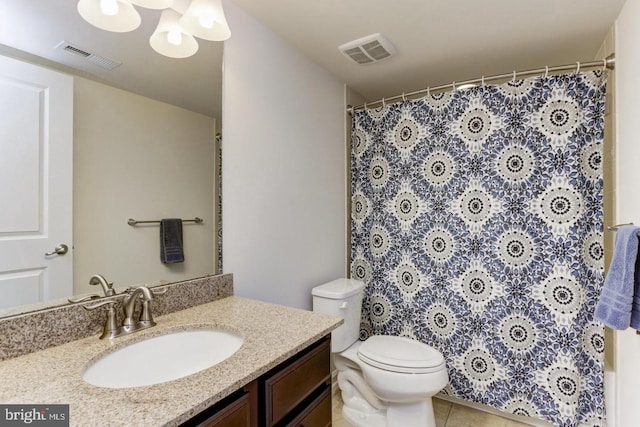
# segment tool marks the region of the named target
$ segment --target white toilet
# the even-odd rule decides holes
[[[421,342],[403,337],[381,335],[373,336],[363,342],[359,340],[361,308],[365,284],[355,279],[338,279],[312,289],[313,310],[344,318],[344,324],[332,332],[331,348],[335,365],[338,371],[338,382],[344,404],[342,410],[344,418],[357,427],[434,427],[435,423],[431,398],[448,384],[448,376],[444,358],[439,351]]]

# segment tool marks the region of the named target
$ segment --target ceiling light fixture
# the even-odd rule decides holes
[[[194,37],[181,26],[179,21],[181,16],[179,13],[171,9],[165,9],[161,15],[158,26],[150,38],[150,46],[157,52],[165,56],[173,58],[183,58],[188,57],[196,53],[198,49],[198,44]]]
[[[141,17],[129,0],[80,0],[77,5],[77,9],[82,18],[93,26],[107,31],[116,32],[127,32],[135,30],[141,23]]]
[[[229,38],[231,34],[223,12],[221,0],[192,0],[190,6],[185,12],[180,21],[183,26],[195,36],[207,40],[214,41],[225,40]]]
[[[79,13],[84,20],[96,27],[107,31],[118,32],[126,32],[133,31],[141,25],[141,18],[134,5],[151,9],[163,10],[157,27],[149,41],[152,48],[160,54],[173,58],[186,58],[196,53],[198,49],[198,44],[194,36],[211,41],[222,41],[228,39],[231,35],[220,0],[164,0],[79,0],[77,7]]]

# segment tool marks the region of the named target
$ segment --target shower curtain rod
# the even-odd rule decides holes
[[[615,55],[613,54],[602,60],[583,62],[578,62],[571,64],[533,69],[521,71],[514,71],[510,73],[488,76],[477,79],[468,80],[441,85],[419,90],[390,97],[356,106],[347,106],[347,113],[352,114],[357,110],[365,109],[373,105],[381,104],[385,106],[385,102],[414,97],[417,95],[427,94],[431,91],[438,91],[446,89],[451,89],[455,90],[463,85],[476,85],[479,83],[482,85],[489,81],[502,80],[510,78],[524,77],[539,74],[547,75],[551,72],[565,71],[575,69],[577,73],[580,69],[600,67],[610,69],[614,69],[615,63]]]

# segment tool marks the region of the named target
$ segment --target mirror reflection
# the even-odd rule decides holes
[[[66,120],[58,114],[67,107],[47,104],[49,95],[31,88],[38,87],[38,75],[32,80],[19,65],[13,73],[3,61],[0,94],[5,104],[0,106],[4,119],[0,123],[0,178],[5,185],[1,195],[9,207],[0,216],[0,258],[7,260],[18,258],[15,263],[4,261],[0,264],[0,316],[32,310],[34,302],[52,300],[52,304],[66,303],[67,298],[89,294],[103,295],[102,284],[92,279],[99,275],[117,291],[136,285],[172,282],[218,273],[218,244],[219,178],[220,142],[217,137],[219,122],[210,110],[197,112],[185,107],[183,102],[170,103],[168,98],[154,99],[153,93],[139,94],[86,72],[42,58],[29,52],[17,49],[13,46],[0,45],[0,59],[19,63],[29,67],[36,65],[65,74],[70,83],[67,93],[71,101],[68,113],[70,146],[65,156],[58,156],[53,137]],[[183,222],[181,239],[184,262],[167,263],[162,261],[160,220],[172,218],[191,220],[201,218],[203,222]],[[71,233],[30,251],[39,259],[33,267],[23,265],[17,249],[27,247],[29,241],[41,241],[52,232],[54,225],[69,221]],[[67,264],[69,272],[57,279],[46,265]],[[9,0],[14,13],[21,7],[29,9],[34,0]],[[48,185],[65,183],[68,197],[60,197]],[[68,14],[74,14],[75,2],[64,2]],[[220,103],[216,96],[211,96],[211,104]],[[65,254],[59,249],[63,244],[69,248]],[[204,48],[202,54],[211,56],[211,51]],[[141,221],[129,226],[128,219]],[[183,63],[186,75],[190,63]],[[56,116],[47,123],[49,113]]]
[[[74,86],[74,177],[73,181],[74,267],[74,293],[94,290],[85,285],[93,274],[105,274],[117,286],[126,286],[151,280],[177,281],[214,273],[214,244],[215,228],[214,211],[215,119],[84,79],[76,79]],[[128,219],[143,221],[159,221],[164,218],[194,219],[202,217],[203,223],[183,222],[184,263],[163,264],[160,255],[160,224],[156,222],[128,225]]]

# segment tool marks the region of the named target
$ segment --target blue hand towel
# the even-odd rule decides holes
[[[625,329],[630,326],[632,314],[632,308],[636,291],[638,278],[637,272],[638,256],[638,234],[640,227],[630,226],[624,226],[617,230],[614,247],[614,252],[600,297],[595,310],[595,319],[614,329]],[[640,323],[640,311],[638,315],[636,322]]]
[[[184,262],[182,223],[182,219],[170,218],[168,219],[162,219],[160,222],[160,258],[163,263],[179,263]]]

